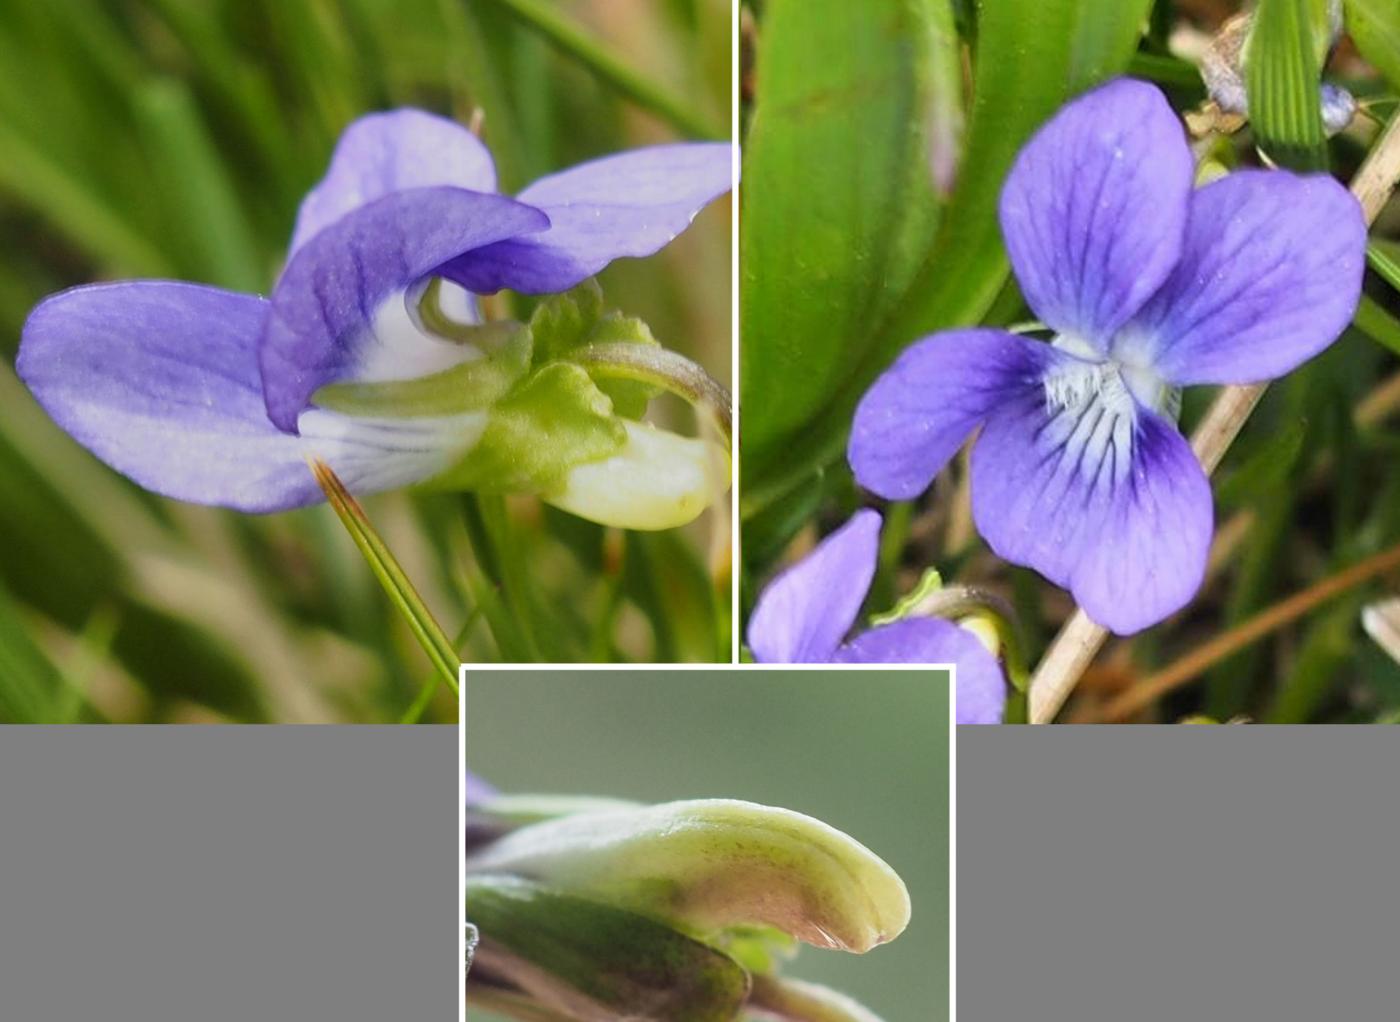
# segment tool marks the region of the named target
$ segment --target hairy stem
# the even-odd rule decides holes
[[[1030,682],[1030,723],[1048,723],[1053,719],[1109,635],[1107,631],[1095,623],[1078,608],[1051,644]],[[1266,384],[1224,387],[1192,437],[1192,447],[1208,475],[1214,471],[1264,393]],[[1351,191],[1361,205],[1367,224],[1373,223],[1400,179],[1400,117],[1394,118],[1352,180]]]

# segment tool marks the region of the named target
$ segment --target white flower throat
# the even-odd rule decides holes
[[[1175,419],[1180,409],[1180,390],[1169,385],[1150,367],[1126,358],[1115,346],[1115,357],[1108,357],[1074,335],[1059,335],[1052,341],[1054,347],[1076,357],[1078,361],[1052,368],[1043,379],[1047,418],[1036,437],[1061,452],[1062,463],[1097,483],[1102,480],[1115,484],[1125,479],[1131,469],[1139,406]]]

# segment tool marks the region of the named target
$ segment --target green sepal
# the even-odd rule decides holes
[[[540,369],[494,405],[482,436],[464,459],[428,484],[433,488],[502,492],[546,493],[562,485],[569,470],[580,464],[602,460],[619,452],[626,441],[626,428],[614,413],[611,400],[598,388],[583,368],[566,362],[555,362]]]
[[[549,888],[535,882],[508,875],[477,875],[466,878],[466,910],[481,935],[475,958],[478,971],[529,994],[536,1003],[567,1018],[592,1019],[613,1018],[661,1022],[732,1022],[742,1009],[750,989],[750,976],[728,955],[653,918]]]
[[[529,322],[535,342],[537,364],[569,359],[572,353],[586,346],[601,343],[630,343],[659,346],[646,323],[634,317],[626,317],[616,312],[605,312],[602,292],[595,280],[591,278],[569,291],[548,297],[538,307]],[[599,388],[613,400],[615,413],[622,417],[637,420],[644,415],[648,402],[659,392],[655,387],[633,381],[607,379],[597,381]]]
[[[604,317],[604,301],[601,289],[595,279],[590,278],[568,291],[548,296],[539,303],[529,321],[536,346],[537,358],[540,364],[565,357],[573,350],[587,343],[587,337]]]
[[[531,366],[533,344],[531,327],[526,324],[499,322],[461,329],[480,332],[477,345],[488,352],[482,357],[420,378],[379,382],[354,382],[332,383],[317,390],[311,400],[318,406],[351,415],[379,417],[416,417],[441,416],[486,409],[502,399],[525,375]]]

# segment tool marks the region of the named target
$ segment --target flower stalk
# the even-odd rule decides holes
[[[1108,631],[1093,622],[1083,610],[1077,608],[1050,646],[1030,681],[1030,723],[1048,723],[1052,721],[1108,637]],[[1224,387],[1193,434],[1192,448],[1208,476],[1215,470],[1265,392],[1267,384]],[[1354,177],[1349,190],[1361,205],[1366,225],[1373,223],[1400,180],[1400,117],[1394,117]]]
[[[585,367],[591,375],[623,379],[654,386],[680,397],[708,417],[724,440],[727,449],[732,449],[732,407],[729,393],[699,365],[676,353],[663,348],[624,342],[592,343],[573,353],[571,358]]]

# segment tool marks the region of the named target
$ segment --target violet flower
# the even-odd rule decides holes
[[[391,395],[396,384],[440,377],[470,365],[497,370],[491,350],[468,339],[481,320],[475,296],[505,288],[534,295],[569,290],[619,257],[654,254],[686,227],[701,207],[731,188],[729,144],[669,144],[616,154],[538,180],[514,198],[498,195],[492,156],[473,134],[453,122],[414,109],[365,116],[347,127],[325,175],[300,206],[285,268],[269,299],[176,281],[137,280],[78,287],[45,299],[25,323],[17,372],[55,421],[106,463],[150,490],[177,499],[253,512],[275,512],[323,500],[306,460],[314,456],[327,462],[353,493],[372,492],[426,481],[458,465],[488,431],[500,387],[444,386],[435,407],[382,407],[369,414],[332,407],[320,398],[331,384],[372,385]],[[617,452],[562,471],[554,495],[562,506],[588,516],[591,495],[677,464],[702,460],[694,441],[631,421],[617,426]],[[434,278],[441,315],[453,320],[447,332],[426,327],[420,300]],[[699,468],[677,485],[715,489]],[[593,411],[607,400],[590,390],[578,400]],[[691,518],[718,494],[685,505]]]
[[[748,625],[747,642],[756,660],[762,663],[906,663],[955,665],[955,718],[959,724],[1000,723],[1005,702],[1006,684],[1001,665],[975,634],[951,621],[937,618],[909,617],[862,632],[843,642],[855,622],[873,580],[877,564],[881,516],[867,508],[856,513],[847,523],[821,541],[807,557],[778,575],[760,595]]]
[[[1193,191],[1193,160],[1176,116],[1156,87],[1125,78],[1106,85],[1065,106],[1022,150],[1001,193],[1000,218],[1010,260],[1028,305],[1056,335],[1049,344],[989,328],[938,333],[909,347],[866,393],[855,416],[848,454],[858,482],[885,498],[908,499],[922,492],[979,425],[983,427],[971,457],[972,508],[977,528],[996,554],[1065,586],[1093,620],[1119,634],[1130,634],[1158,622],[1190,601],[1202,581],[1213,525],[1211,490],[1204,471],[1174,423],[1182,385],[1259,383],[1283,375],[1326,348],[1346,328],[1358,304],[1367,234],[1359,204],[1330,176],[1242,170]]]

